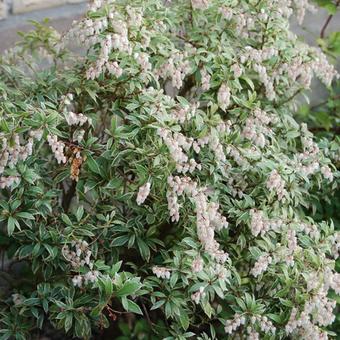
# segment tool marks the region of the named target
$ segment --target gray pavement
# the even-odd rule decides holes
[[[86,3],[81,4],[71,4],[53,8],[45,9],[38,11],[15,15],[11,15],[6,19],[0,21],[0,53],[14,45],[20,38],[17,34],[18,31],[26,32],[32,29],[32,26],[28,20],[41,21],[46,18],[50,18],[50,25],[59,31],[62,32],[70,28],[73,21],[81,17],[84,13],[86,9]]]

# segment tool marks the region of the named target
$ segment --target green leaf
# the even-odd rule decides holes
[[[93,91],[88,88],[86,88],[86,90],[90,97],[96,102],[97,100],[97,93],[96,95],[95,91]]]
[[[150,310],[154,310],[159,308],[167,301],[165,300],[160,300],[158,301],[154,304],[153,305],[150,309]]]
[[[141,283],[135,280],[131,280],[125,282],[122,288],[121,288],[114,294],[118,297],[122,297],[122,296],[135,294],[137,290],[139,290],[141,286]]]
[[[123,297],[122,300],[122,304],[124,308],[126,311],[138,314],[143,315],[143,314],[139,306],[134,302],[130,300],[125,297]]]
[[[17,217],[15,218],[20,218],[24,219],[35,220],[34,216],[31,214],[27,212],[18,212],[15,216]]]
[[[247,309],[246,305],[242,299],[237,297],[235,297],[237,303],[242,310],[242,311],[246,311]]]
[[[210,301],[204,301],[202,305],[204,311],[206,315],[207,315],[210,319],[212,315],[214,310],[213,309],[209,302]]]
[[[113,286],[112,279],[109,277],[101,277],[98,279],[101,284],[102,288],[103,287],[105,295],[108,297],[110,297],[113,293]]]
[[[180,315],[179,317],[181,325],[184,330],[187,330],[189,327],[189,318],[187,313],[183,310],[180,311]]]
[[[179,96],[176,97],[176,98],[180,104],[184,107],[189,107],[190,105],[190,104],[186,98]]]
[[[170,287],[173,288],[177,282],[178,278],[178,274],[179,273],[175,272],[171,275],[170,280],[169,284],[170,282]]]
[[[99,305],[92,309],[91,313],[90,314],[91,316],[96,318],[100,316],[105,306],[105,304],[99,304]]]
[[[65,318],[65,321],[64,326],[66,334],[72,327],[73,323],[73,314],[70,312],[68,312]]]
[[[267,314],[268,319],[269,318],[275,322],[279,324],[283,322],[283,320],[281,319],[283,319],[280,315],[272,314]]]
[[[76,213],[76,217],[78,222],[81,220],[84,214],[84,210],[83,206],[79,206]]]
[[[13,233],[18,222],[16,219],[11,216],[8,218],[7,225],[7,231],[9,236],[11,236]]]
[[[117,262],[116,264],[112,265],[112,267],[110,271],[110,275],[113,276],[120,270],[122,263],[122,261]]]
[[[224,294],[222,290],[219,286],[215,284],[213,287],[216,293],[220,298],[224,299]]]
[[[54,183],[59,183],[66,179],[70,177],[70,171],[71,170],[67,169],[61,172],[56,176],[54,180],[56,182]]]
[[[150,250],[148,246],[141,238],[137,237],[137,242],[140,253],[144,260],[149,261],[150,257]]]
[[[327,40],[328,40],[328,49],[332,51],[334,53],[338,55],[340,54],[340,32],[332,32],[329,36]]]
[[[73,225],[70,219],[66,214],[62,213],[61,216],[62,220],[66,225],[71,226]]]
[[[88,155],[87,158],[86,163],[88,166],[91,172],[93,172],[99,175],[101,175],[102,174],[100,168],[98,164],[91,155]]]
[[[31,184],[34,184],[35,181],[41,177],[39,176],[31,169],[28,169],[24,172],[23,177],[24,179]]]
[[[120,236],[112,240],[111,245],[113,247],[117,247],[122,246],[128,242],[129,238],[129,236],[127,235],[122,235],[124,236]]]
[[[58,249],[55,247],[50,246],[49,244],[43,244],[43,245],[48,252],[49,253],[49,257],[52,259],[56,258],[56,257],[58,254]]]
[[[34,247],[32,244],[30,244],[28,245],[22,246],[19,250],[18,255],[20,259],[28,256],[31,255]]]
[[[27,306],[32,306],[41,304],[40,303],[40,299],[38,298],[27,298],[29,299],[24,300],[23,304]]]

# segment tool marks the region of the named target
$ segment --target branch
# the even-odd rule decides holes
[[[142,301],[141,300],[142,307],[148,323],[151,328],[153,328],[153,324],[151,320],[146,307]]]
[[[336,135],[340,135],[340,126],[335,126],[337,127],[333,127],[328,129],[321,127],[316,127],[312,128],[314,127],[309,128],[309,131],[313,133],[322,132],[332,132],[336,134]]]
[[[332,14],[330,15],[329,15],[324,25],[321,30],[320,34],[320,38],[322,38],[323,39],[325,35],[325,32],[332,19],[334,15]],[[340,2],[340,0],[337,0],[336,4],[334,5],[337,7],[339,6]]]
[[[76,181],[72,181],[72,183],[68,191],[66,192],[64,191],[62,202],[62,206],[65,212],[67,212],[69,209],[72,199],[74,196],[76,189]]]
[[[277,108],[289,102],[294,99],[297,95],[301,93],[304,90],[301,88],[298,90],[292,95],[288,98],[274,105],[275,108]]]
[[[202,46],[197,43],[191,40],[185,36],[179,35],[181,34],[176,34],[176,37],[181,40],[191,45],[196,48],[197,48],[201,47]]]
[[[195,77],[192,75],[188,77],[184,83],[184,84],[180,90],[178,94],[179,96],[184,97],[185,97],[188,92],[192,89],[195,84]]]

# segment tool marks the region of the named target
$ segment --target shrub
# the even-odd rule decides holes
[[[333,82],[332,86],[327,89],[324,96],[313,98],[312,105],[301,105],[298,111],[295,115],[299,121],[307,123],[310,131],[314,133],[315,140],[323,143],[323,139],[327,139],[331,142],[327,145],[332,151],[329,155],[334,165],[339,169],[340,163],[339,151],[340,143],[339,127],[340,109],[340,81],[338,80]],[[340,53],[340,32],[332,31],[330,27],[330,23],[335,20],[339,13],[339,8],[340,2],[331,0],[315,0],[316,4],[327,10],[328,15],[324,22],[319,26],[320,33],[315,41],[322,49],[325,54],[334,62],[339,61]],[[340,205],[340,191],[338,187],[336,191],[333,195],[325,195],[322,197],[315,195],[315,200],[313,206],[309,211],[315,221],[319,221],[332,219],[336,230],[340,229],[339,211]],[[333,311],[336,315],[336,320],[329,329],[340,330],[340,305],[338,304],[336,309]],[[340,259],[338,258],[335,265],[336,270],[340,272]],[[336,30],[340,27],[333,26]]]
[[[294,9],[302,22],[305,11],[313,8],[306,1],[252,0],[132,1],[103,1],[95,0],[83,19],[75,23],[71,30],[61,36],[45,25],[36,23],[36,30],[24,35],[20,45],[3,56],[0,67],[1,185],[1,243],[10,261],[1,276],[8,282],[1,295],[1,338],[28,338],[49,324],[73,336],[90,339],[112,324],[116,335],[119,322],[121,338],[180,339],[256,338],[273,339],[325,339],[330,332],[326,328],[333,322],[335,302],[328,297],[328,292],[340,293],[340,276],[334,269],[340,242],[332,221],[316,222],[304,212],[313,207],[317,197],[330,196],[337,186],[338,173],[330,160],[335,152],[326,139],[316,144],[305,123],[300,125],[293,118],[296,96],[308,89],[314,73],[329,87],[336,73],[320,50],[301,43],[289,29],[289,19]],[[70,43],[78,43],[79,49],[69,48]]]

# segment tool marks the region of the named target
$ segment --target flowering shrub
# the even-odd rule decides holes
[[[336,189],[339,175],[331,161],[338,150],[331,149],[327,141],[317,144],[305,124],[299,125],[292,116],[296,96],[309,88],[314,74],[329,87],[336,73],[322,52],[299,41],[289,29],[289,18],[295,11],[301,23],[306,10],[314,9],[307,1],[253,0],[194,0],[161,2],[157,0],[105,1],[95,0],[84,17],[63,36],[38,23],[35,31],[25,35],[22,43],[2,58],[0,68],[1,244],[11,262],[3,266],[2,277],[8,282],[1,295],[0,332],[4,340],[13,337],[23,339],[50,325],[76,337],[89,338],[118,323],[125,339],[141,336],[157,339],[165,338],[326,339],[330,333],[327,328],[334,320],[335,301],[329,298],[328,292],[340,293],[340,276],[334,269],[340,246],[340,234],[335,232],[331,221],[318,223],[306,215],[305,208],[312,208],[316,198]],[[71,42],[80,44],[77,53],[68,47]]]
[[[299,121],[306,122],[310,131],[314,133],[315,139],[321,144],[325,138],[329,140],[328,147],[331,151],[330,155],[335,166],[339,169],[340,163],[339,151],[340,143],[339,129],[340,107],[340,98],[339,94],[340,86],[340,80],[332,82],[332,86],[327,89],[326,95],[313,98],[312,105],[301,105],[298,111],[295,115]],[[331,30],[330,23],[335,20],[339,12],[340,1],[326,0],[315,0],[316,4],[327,10],[328,15],[324,22],[320,25],[318,38],[316,38],[316,42],[322,49],[325,54],[334,62],[339,61],[340,53],[340,32]],[[326,194],[322,197],[315,195],[315,203],[309,211],[315,221],[319,221],[332,219],[335,225],[336,230],[340,230],[340,223],[338,211],[340,206],[340,192],[339,187],[334,194],[328,195]],[[340,330],[340,306],[339,304],[333,312],[336,314],[336,321],[332,324],[331,329],[336,330]],[[340,272],[340,259],[338,258],[335,265],[336,270]],[[333,291],[329,296],[335,297]],[[333,29],[338,28],[333,25]]]

